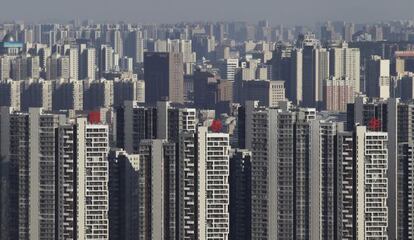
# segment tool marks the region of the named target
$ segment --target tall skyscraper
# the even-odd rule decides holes
[[[370,60],[368,60],[366,68],[366,77],[365,75],[366,82],[365,86],[366,92],[368,97],[377,97],[381,98],[386,99],[390,97],[390,60],[382,59],[378,56],[372,56]]]
[[[388,160],[387,142],[388,138],[387,133],[381,132],[369,132],[365,126],[357,126],[355,132],[356,136],[355,143],[356,179],[356,195],[355,202],[356,220],[355,224],[356,232],[356,238],[361,239],[387,239],[388,217],[387,199],[388,197],[388,182],[387,178]]]
[[[334,76],[328,79],[323,81],[323,108],[329,111],[347,112],[347,104],[353,103],[354,99],[354,95],[353,84],[348,78],[342,78],[336,79]]]
[[[198,140],[198,161],[197,168],[198,175],[197,204],[199,208],[198,213],[198,239],[208,240],[219,239],[228,239],[230,230],[229,211],[230,190],[229,189],[229,153],[230,149],[229,142],[229,135],[224,133],[211,132],[205,127],[199,127],[197,135]]]
[[[354,39],[352,39],[353,35],[355,32],[355,24],[351,23],[345,23],[344,27],[343,38],[346,42],[350,42]]]
[[[370,101],[366,98],[356,98],[355,104],[349,104],[348,117],[348,129],[352,130],[352,125],[357,124],[366,126],[370,131],[382,131],[388,133],[388,142],[387,146],[388,156],[387,174],[388,186],[387,192],[388,220],[388,228],[387,232],[390,239],[395,239],[399,233],[399,229],[402,227],[400,221],[399,211],[401,200],[407,197],[400,193],[401,179],[401,174],[405,174],[406,169],[405,164],[401,166],[399,162],[400,154],[399,145],[404,144],[411,144],[413,137],[412,131],[413,127],[411,121],[413,110],[412,104],[408,103],[401,103],[396,99],[390,98],[387,100],[372,100]]]
[[[79,74],[79,79],[88,79],[95,80],[96,78],[95,74],[96,74],[95,70],[96,64],[96,50],[93,48],[87,48],[85,47],[80,49],[80,55],[79,60],[80,58],[79,69],[80,69]]]
[[[140,144],[140,178],[139,219],[139,239],[174,239],[176,236],[177,215],[176,188],[177,181],[176,174],[176,160],[175,143],[170,143],[166,140],[155,139],[153,140],[143,140]]]
[[[195,107],[200,108],[209,109],[213,109],[217,99],[216,92],[217,87],[218,79],[213,73],[206,71],[201,71],[195,70],[193,77],[193,89],[194,95],[193,99]]]
[[[167,139],[178,144],[179,138],[179,134],[183,131],[195,132],[197,123],[196,114],[196,109],[192,108],[177,108],[170,106],[170,102],[164,101],[158,101],[156,107],[147,107],[135,101],[125,101],[123,106],[117,109],[116,118],[116,123],[117,147],[123,148],[129,153],[138,153],[140,141],[146,139]]]
[[[251,176],[251,151],[240,149],[232,149],[230,160],[230,225],[230,232],[229,239],[238,239],[242,240],[247,239],[251,239]]]
[[[144,61],[144,40],[141,31],[134,31],[129,34],[129,40],[130,48],[129,52],[132,52],[133,54],[132,56],[134,60],[134,63],[138,63],[142,64]]]
[[[323,81],[329,78],[329,53],[325,48],[321,48],[318,44],[317,41],[310,36],[306,36],[302,44],[302,48],[294,49],[291,55],[291,76],[288,85],[289,95],[292,101],[299,105],[307,107],[320,107],[323,99]]]
[[[413,179],[414,175],[413,168],[414,153],[414,149],[412,143],[400,143],[398,146],[398,180],[397,187],[398,195],[397,206],[398,206],[396,214],[397,218],[396,221],[397,225],[396,232],[396,239],[409,239],[413,237],[413,227],[414,223],[413,214],[414,201],[413,203],[414,192]]]
[[[364,90],[363,85],[361,85],[360,72],[360,50],[357,48],[349,48],[347,43],[343,42],[340,47],[330,49],[330,75],[331,75],[338,79],[341,78],[348,78],[352,83],[355,92],[363,92]]]
[[[126,152],[130,154],[138,154],[141,140],[148,139],[155,139],[157,135],[157,113],[156,108],[140,106],[137,102],[125,101],[124,106],[117,109],[116,118],[116,137],[117,147],[125,149]]]
[[[322,87],[323,81],[329,77],[329,55],[326,49],[320,48],[313,46],[304,46],[303,51],[303,66],[302,68],[303,72],[302,85],[303,89],[302,91],[303,97],[301,105],[308,107],[316,107],[320,106],[323,97],[322,94]]]
[[[2,175],[3,185],[1,189],[5,191],[2,194],[2,237],[7,236],[3,239],[29,239],[29,195],[29,187],[28,183],[29,179],[28,167],[29,153],[28,155],[29,145],[29,118],[28,114],[15,114],[7,107],[1,108],[1,137]]]
[[[338,210],[338,213],[335,221],[337,221],[337,239],[343,239],[347,240],[356,239],[356,227],[354,223],[356,222],[356,208],[354,199],[356,195],[356,176],[354,156],[354,137],[353,132],[342,132],[338,133],[336,142],[337,148],[337,189],[338,187],[337,202],[336,206]]]
[[[101,45],[99,53],[99,64],[98,68],[99,68],[100,77],[103,77],[104,72],[105,73],[113,70],[114,58],[113,60],[114,51],[112,47],[108,45]]]
[[[119,54],[120,57],[124,56],[123,55],[123,43],[122,34],[120,30],[116,29],[115,29],[111,31],[111,45],[114,50],[115,53]]]
[[[14,81],[10,79],[7,80],[2,82],[0,82],[0,106],[7,106],[12,107],[15,111],[19,111],[21,108],[21,90],[23,85],[23,81]]]
[[[224,59],[221,68],[221,75],[223,79],[232,80],[236,79],[235,78],[235,73],[237,68],[239,68],[239,61],[238,59],[228,58],[229,59]]]
[[[291,70],[289,79],[285,80],[287,81],[286,87],[287,85],[288,96],[289,100],[291,100],[294,104],[299,105],[303,100],[303,50],[301,49],[293,49],[291,55],[290,61],[291,59],[291,61],[289,65]]]
[[[126,101],[136,101],[140,103],[145,103],[145,82],[142,80],[126,79],[122,79],[124,80],[114,80],[114,107],[118,107],[123,105],[125,100]]]
[[[58,60],[60,56],[56,54],[54,54],[46,59],[46,80],[54,80],[58,79]]]
[[[414,99],[414,75],[410,73],[406,74],[405,74],[399,79],[397,87],[399,91],[399,97],[404,101],[408,101],[412,99]]]
[[[284,81],[254,80],[248,81],[242,81],[242,89],[240,90],[241,96],[240,103],[243,104],[248,101],[258,100],[260,105],[270,107],[277,107],[280,101],[286,101]]]
[[[5,106],[1,110],[1,118],[4,119],[1,123],[2,135],[2,146],[1,150],[2,162],[2,166],[6,167],[9,171],[3,173],[2,178],[7,181],[4,189],[6,194],[2,200],[2,205],[4,212],[2,219],[2,234],[7,237],[3,239],[55,239],[56,201],[55,179],[57,178],[55,153],[56,155],[55,130],[63,117],[56,115],[43,113],[41,109],[37,108],[31,108],[28,113],[13,112]]]
[[[109,147],[108,126],[95,122],[96,119],[90,122],[85,118],[78,118],[75,123],[61,125],[57,131],[57,172],[58,170],[56,186],[58,193],[57,202],[59,215],[57,221],[57,236],[53,239],[109,239],[109,193],[108,184],[109,178],[108,159]]]
[[[197,239],[198,235],[198,226],[197,222],[198,210],[198,197],[197,199],[198,179],[197,168],[198,160],[197,149],[198,147],[196,139],[197,137],[195,132],[182,132],[179,136],[179,146],[178,187],[178,203],[180,207],[178,211],[178,233],[179,239],[183,239],[188,240],[193,239]]]
[[[30,56],[27,61],[27,74],[28,78],[35,79],[39,79],[40,77],[40,63],[39,56]]]
[[[167,132],[167,138],[171,141],[179,143],[180,134],[183,132],[196,132],[197,128],[198,121],[197,116],[197,110],[194,108],[183,108],[169,107],[167,110],[168,117],[167,122],[167,129],[163,131]],[[158,108],[158,112],[160,112]]]
[[[309,121],[316,118],[315,109],[301,108],[294,110],[281,112],[278,117],[277,138],[277,154],[278,158],[277,163],[277,200],[276,217],[278,220],[276,229],[278,238],[290,238],[293,236],[298,239],[306,239],[310,237],[309,224],[309,214],[310,208],[309,204],[310,174],[309,170],[310,154],[310,126]]]
[[[58,78],[69,79],[70,77],[70,60],[68,56],[61,56],[58,61],[58,66],[57,64],[58,70]]]
[[[278,226],[276,214],[277,208],[277,171],[271,171],[271,169],[277,169],[277,137],[277,109],[258,108],[257,103],[250,101],[246,103],[245,122],[245,147],[252,152],[251,171],[251,198],[252,203],[251,208],[251,239],[277,239],[277,234],[276,230]]]
[[[83,110],[83,82],[80,80],[70,80],[66,81],[57,81],[55,84],[55,88],[53,92],[52,99],[52,104],[53,110],[65,110],[69,109],[78,110]]]
[[[17,56],[11,60],[10,69],[10,78],[14,80],[26,80],[27,78],[27,68],[28,58],[29,57],[20,55],[18,56]]]
[[[209,58],[213,50],[214,52],[215,44],[215,40],[214,36],[209,36],[205,34],[198,33],[193,35],[192,40],[192,46],[193,50],[196,54],[197,60],[204,58]]]
[[[83,109],[88,110],[96,110],[101,107],[112,107],[114,102],[114,83],[112,80],[108,80],[102,79],[104,80],[85,80],[84,83],[84,95],[83,93],[84,98],[83,105],[84,103]]]
[[[70,61],[70,78],[72,79],[79,80],[79,50],[76,48],[70,48],[68,52]]]
[[[336,182],[337,172],[336,151],[335,151],[337,131],[343,129],[338,129],[337,123],[321,120],[312,120],[310,123],[309,146],[310,150],[309,167],[308,166],[309,175],[309,239],[334,239],[337,235],[337,223],[338,219],[336,219],[338,209],[337,202],[337,186]]]
[[[25,80],[20,97],[21,95],[21,111],[27,111],[29,107],[34,107],[41,108],[47,111],[51,111],[53,106],[52,101],[54,82],[52,81],[47,81],[42,79],[38,79],[40,80],[26,81]]]
[[[109,163],[109,235],[110,240],[132,239],[136,239],[139,233],[139,185],[140,155],[130,155],[122,150],[111,150],[108,157]]]
[[[4,81],[5,80],[9,79],[10,75],[10,60],[8,56],[1,56],[0,59],[0,80]]]
[[[170,101],[176,103],[183,103],[184,99],[183,60],[182,53],[163,53],[147,52],[144,56],[144,74],[146,103],[154,104],[156,101],[168,99]]]
[[[183,54],[183,62],[186,63],[194,63],[195,61],[195,53],[193,53],[192,48],[192,41],[190,40],[180,40],[179,45],[180,52]]]
[[[316,118],[315,109],[303,108],[294,109],[290,111],[259,107],[252,102],[248,102],[246,106],[244,123],[245,129],[245,148],[252,150],[251,177],[252,211],[251,223],[252,239],[264,239],[289,238],[293,236],[300,239],[309,237],[309,176],[310,142],[309,121]],[[273,171],[269,169],[278,169]]]

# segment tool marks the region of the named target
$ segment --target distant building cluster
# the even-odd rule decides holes
[[[141,240],[158,239],[240,240],[307,239],[412,239],[414,235],[414,44],[414,21],[404,21],[370,24],[327,22],[317,27],[272,25],[267,20],[257,23],[235,22],[160,24],[101,23],[72,21],[64,24],[1,23],[0,29],[0,240],[63,239]]]

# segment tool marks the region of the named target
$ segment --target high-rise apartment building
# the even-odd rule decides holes
[[[303,49],[303,58],[302,75],[303,73],[302,84],[303,89],[302,92],[303,96],[302,103],[303,106],[311,107],[315,107],[319,106],[322,99],[322,85],[323,81],[329,77],[329,55],[326,49],[320,48],[313,46],[305,46]]]
[[[114,50],[115,53],[119,54],[120,57],[124,56],[123,55],[123,42],[122,33],[120,30],[116,29],[115,29],[111,31],[111,45]]]
[[[402,75],[399,80],[397,86],[397,95],[404,101],[408,101],[412,99],[414,99],[414,76],[412,73],[408,73],[403,75]]]
[[[79,50],[76,48],[70,48],[68,51],[69,58],[70,62],[70,79],[79,80]]]
[[[136,101],[140,103],[145,103],[145,83],[143,80],[127,79],[115,79],[113,83],[114,85],[114,106],[117,107],[124,105],[124,101]]]
[[[62,56],[58,54],[53,54],[53,55],[48,58],[47,57],[46,66],[46,79],[49,80],[55,80],[63,78],[64,79],[69,79],[70,77],[70,58],[67,56]]]
[[[133,58],[135,64],[136,63],[142,64],[144,61],[144,40],[142,32],[138,30],[129,33],[127,41],[127,46],[128,52],[125,54]]]
[[[109,239],[109,190],[108,186],[109,178],[108,160],[109,146],[109,137],[108,126],[95,122],[90,122],[85,118],[78,118],[75,122],[61,125],[57,131],[57,179],[56,186],[58,194],[57,201],[59,215],[58,216],[56,229],[57,231],[56,239]]]
[[[55,239],[56,202],[56,197],[55,180],[57,176],[55,155],[56,153],[55,130],[64,118],[58,115],[46,114],[39,108],[31,108],[28,113],[14,112],[6,106],[1,109],[2,148],[1,146],[2,165],[8,169],[8,172],[3,172],[2,177],[6,183],[3,189],[7,194],[2,198],[3,217],[8,216],[6,219],[2,218],[2,236],[4,233],[5,239]]]
[[[245,136],[245,147],[252,151],[251,172],[251,209],[252,213],[251,222],[251,239],[276,238],[288,238],[292,236],[301,239],[309,237],[309,173],[310,145],[309,121],[316,118],[315,109],[302,108],[282,111],[277,109],[259,107],[253,102],[248,102],[246,106],[245,117],[241,124],[245,127],[244,133],[239,132],[239,136]],[[273,172],[268,169],[278,169]]]
[[[383,59],[379,56],[372,56],[370,60],[368,60],[366,68],[365,87],[366,93],[368,97],[376,97],[386,99],[390,98],[390,60]]]
[[[69,109],[78,110],[83,110],[83,81],[79,80],[63,80],[61,81],[56,81],[52,97],[52,102],[53,110],[65,110]]]
[[[139,150],[140,156],[140,184],[139,189],[140,193],[139,202],[139,239],[176,239],[177,214],[176,189],[177,180],[176,175],[176,160],[175,143],[170,143],[166,140],[156,139],[151,140],[145,140],[141,141]]]
[[[336,145],[337,155],[337,192],[336,199],[337,202],[335,206],[338,210],[336,219],[337,227],[336,226],[337,236],[336,234],[337,239],[342,239],[347,240],[356,239],[355,232],[356,234],[356,228],[355,224],[356,220],[356,208],[354,200],[356,195],[356,177],[354,154],[354,136],[353,132],[342,132],[337,135]]]
[[[19,55],[14,58],[11,59],[10,70],[10,78],[14,80],[26,80],[28,76],[27,75],[27,67],[28,57],[23,55]]]
[[[401,178],[401,174],[405,174],[406,168],[401,169],[399,162],[401,152],[398,145],[405,144],[411,144],[413,139],[413,128],[411,119],[413,115],[413,104],[400,102],[396,99],[380,100],[372,100],[370,101],[366,98],[356,98],[355,104],[349,104],[348,117],[348,129],[352,131],[352,125],[358,124],[366,126],[370,131],[382,131],[388,133],[388,142],[387,146],[388,156],[387,176],[388,184],[387,194],[388,216],[388,237],[391,239],[398,238],[399,230],[402,227],[399,214],[400,208],[400,202],[407,196],[400,194]]]
[[[277,149],[278,162],[277,173],[278,178],[277,185],[277,229],[277,234],[278,238],[289,238],[293,236],[298,239],[305,239],[309,238],[309,212],[310,208],[309,204],[310,174],[309,170],[310,154],[310,126],[309,121],[315,119],[315,109],[301,108],[294,110],[281,112],[278,117],[277,138],[278,136]]]
[[[21,90],[23,85],[23,81],[14,81],[10,79],[8,79],[8,80],[0,82],[0,106],[7,106],[12,107],[15,111],[19,111],[21,108]]]
[[[251,239],[251,190],[251,156],[251,152],[243,149],[232,149],[230,159],[230,211],[230,232],[229,239],[238,239],[242,240],[247,239]]]
[[[188,240],[193,239],[197,239],[198,235],[198,196],[197,192],[198,186],[198,153],[198,145],[196,132],[182,132],[179,136],[179,145],[178,186],[178,202],[179,206],[178,213],[178,238]]]
[[[356,93],[365,91],[362,84],[361,86],[360,71],[360,50],[357,48],[349,48],[347,43],[343,42],[340,47],[332,48],[330,50],[330,75],[338,79],[344,78],[348,78],[351,82],[353,88]]]
[[[342,129],[338,127],[336,122],[331,122],[324,120],[310,120],[309,149],[309,167],[308,165],[309,176],[309,239],[335,239],[337,235],[337,224],[338,219],[336,219],[337,213],[337,179],[336,143],[337,131]]]
[[[4,81],[5,80],[9,79],[10,75],[10,64],[11,64],[10,60],[8,56],[1,56],[0,59],[0,80]]]
[[[169,99],[168,100],[175,103],[183,103],[184,99],[183,94],[184,96],[183,63],[183,57],[181,53],[146,52],[144,55],[144,73],[146,102],[153,105],[156,101]]]
[[[194,108],[187,108],[169,107],[167,110],[167,129],[163,131],[165,131],[169,140],[177,143],[179,142],[180,134],[183,132],[196,132],[197,128],[198,121],[197,116],[197,110]],[[158,108],[158,112],[160,112],[159,110]]]
[[[30,56],[27,61],[27,75],[29,79],[39,79],[40,77],[40,61],[39,56]]]
[[[196,114],[196,109],[192,108],[181,108],[170,106],[170,102],[164,101],[158,101],[156,107],[147,107],[135,101],[125,101],[123,106],[118,108],[116,115],[116,123],[117,147],[123,148],[129,153],[138,153],[140,141],[146,139],[167,139],[178,144],[179,138],[179,134],[183,131],[195,132],[197,123]]]
[[[299,105],[303,100],[303,50],[301,49],[296,49],[292,50],[291,54],[290,63],[288,60],[282,61],[286,63],[283,65],[290,65],[290,71],[289,76],[290,76],[286,81],[286,85],[288,93],[288,97],[294,104]],[[283,73],[279,73],[280,75]],[[289,74],[285,74],[283,75],[287,75]],[[279,72],[281,71],[280,69]]]
[[[54,81],[48,81],[41,79],[37,80],[29,80],[25,81],[22,88],[20,98],[21,96],[21,111],[27,111],[31,107],[37,107],[47,111],[51,111],[53,106],[52,103],[52,99],[54,87]]]
[[[137,238],[139,230],[139,185],[140,155],[130,155],[122,150],[117,149],[110,151],[108,159],[109,163],[109,238],[115,240],[127,239],[130,240]]]
[[[369,132],[365,126],[357,126],[355,132],[356,136],[354,141],[355,147],[356,175],[356,193],[355,202],[356,220],[355,224],[356,232],[356,238],[361,239],[388,239],[387,231],[388,227],[388,210],[387,206],[388,190],[388,181],[387,177],[388,161],[388,153],[387,149],[388,139],[387,133],[381,132]]]
[[[347,112],[347,106],[349,103],[353,103],[354,99],[354,92],[353,83],[347,78],[342,78],[336,79],[335,76],[323,81],[323,109],[330,111]]]
[[[278,225],[276,211],[277,213],[277,171],[272,171],[269,169],[277,169],[277,109],[258,108],[257,102],[250,101],[246,103],[245,122],[245,147],[252,152],[251,169],[251,239],[276,239],[277,233],[276,233]]]
[[[414,170],[413,162],[414,158],[414,149],[412,143],[400,143],[398,146],[398,178],[397,189],[398,197],[397,204],[398,208],[396,212],[397,219],[396,220],[396,235],[397,239],[409,239],[413,237],[414,214],[413,209],[414,205],[413,199],[414,195],[414,188],[413,184]]]
[[[87,47],[85,46],[80,48],[79,60],[79,79],[86,79],[95,80],[96,78],[96,73],[95,69],[96,65],[96,50],[93,48]]]
[[[112,47],[108,45],[101,45],[99,51],[99,67],[98,65],[100,77],[102,77],[104,73],[108,72],[113,70],[114,61],[113,56],[114,58],[114,51]]]
[[[288,85],[290,93],[291,100],[302,106],[309,107],[320,107],[323,97],[323,81],[329,78],[329,53],[325,48],[320,48],[316,43],[310,42],[305,42],[303,48],[296,49],[292,51],[291,74],[290,81]]]
[[[223,59],[221,70],[221,75],[223,79],[232,80],[236,79],[235,78],[235,73],[237,68],[239,68],[239,60],[234,58]]]
[[[140,105],[136,102],[129,101],[125,101],[123,107],[117,108],[116,119],[116,137],[117,147],[122,148],[128,153],[133,154],[131,153],[138,154],[139,152],[139,145],[142,139],[155,139],[156,137],[157,131],[156,127],[157,123],[157,113],[156,108],[150,107],[145,107]]]
[[[84,85],[83,92],[84,90],[83,97],[84,97],[83,102],[83,109],[88,110],[96,110],[101,107],[112,107],[114,102],[114,81],[108,80],[102,79],[104,80],[87,80],[83,81]]]
[[[355,33],[355,24],[351,23],[345,23],[344,27],[343,38],[346,42],[350,42],[354,39],[352,38],[354,33]]]
[[[2,219],[1,225],[3,239],[30,239],[29,231],[29,168],[28,164],[29,156],[29,118],[28,114],[15,114],[12,109],[4,106],[1,110],[1,139],[2,173],[2,191]]]
[[[242,89],[238,92],[240,92],[240,103],[243,104],[248,101],[258,100],[260,105],[271,107],[277,107],[279,103],[286,100],[285,92],[284,81],[264,80],[251,80],[247,81],[242,81]]]
[[[208,240],[219,239],[228,239],[230,230],[229,211],[230,190],[229,187],[229,153],[230,149],[229,140],[229,135],[225,133],[210,132],[207,127],[199,127],[197,135],[198,149],[198,162],[197,166],[198,178],[197,198],[198,212],[198,239]]]
[[[193,91],[194,95],[193,99],[195,107],[199,108],[210,109],[214,108],[215,103],[217,98],[216,94],[217,84],[219,80],[213,73],[206,71],[198,71],[198,70],[194,72],[193,79]]]

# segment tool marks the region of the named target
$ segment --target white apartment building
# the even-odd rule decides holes
[[[356,233],[358,239],[388,239],[387,231],[388,225],[388,210],[387,206],[388,190],[388,181],[387,177],[388,163],[388,148],[387,150],[388,137],[387,133],[381,132],[369,132],[365,126],[356,126],[356,150],[356,184]]]
[[[108,182],[109,178],[108,163],[107,159],[109,150],[109,145],[108,126],[100,124],[92,124],[88,122],[86,118],[77,118],[76,122],[59,127],[58,132],[58,166],[59,196],[58,200],[59,212],[59,227],[58,232],[59,239],[77,239],[81,240],[92,239],[109,239],[109,219],[108,215],[109,205],[109,197]]]
[[[229,153],[230,149],[229,142],[229,135],[224,133],[215,133],[209,132],[207,127],[198,127],[198,185],[198,222],[199,240],[209,240],[228,239],[229,235]]]

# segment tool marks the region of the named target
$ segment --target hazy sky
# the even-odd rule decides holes
[[[312,25],[316,22],[328,20],[343,20],[357,22],[373,22],[379,20],[406,19],[412,19],[414,15],[414,0],[0,0],[0,20],[50,21],[57,20],[84,19],[88,18],[100,21],[116,21],[121,20],[146,23],[153,22],[172,23],[180,21],[206,20],[210,21],[231,20],[256,21],[260,19],[267,19],[273,24],[281,23],[286,24],[305,24]]]

